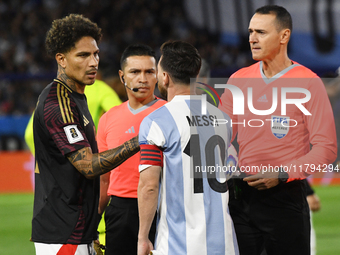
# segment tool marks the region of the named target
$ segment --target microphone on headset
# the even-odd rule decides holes
[[[125,84],[124,83],[125,87],[133,91],[134,92],[138,92],[139,88],[132,88],[128,87],[126,83]]]
[[[139,88],[131,88],[127,86],[127,84],[124,79],[124,75],[123,74],[122,79],[123,81],[126,88],[127,88],[134,92],[138,92]]]

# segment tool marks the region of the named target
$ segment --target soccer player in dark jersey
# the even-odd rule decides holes
[[[36,162],[35,167],[35,188],[34,207],[32,225],[32,240],[35,244],[37,255],[71,254],[92,255],[92,242],[97,239],[97,226],[100,219],[98,212],[99,190],[99,176],[110,171],[131,156],[138,152],[139,148],[137,137],[131,139],[120,146],[104,152],[98,153],[93,120],[89,112],[84,92],[85,86],[93,84],[96,77],[99,61],[99,49],[97,45],[101,38],[101,30],[97,25],[81,15],[71,14],[69,16],[53,21],[52,26],[46,35],[46,48],[49,54],[56,59],[58,66],[57,78],[44,89],[40,95],[35,111],[33,125]]]

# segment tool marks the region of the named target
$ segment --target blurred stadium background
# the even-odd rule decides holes
[[[210,66],[211,77],[227,77],[238,69],[252,63],[248,42],[248,23],[255,9],[265,4],[275,4],[282,5],[292,14],[294,27],[289,49],[290,58],[310,68],[325,80],[325,85],[333,107],[339,138],[340,136],[340,82],[337,71],[340,64],[340,0],[175,0],[0,0],[0,254],[34,254],[33,244],[29,242],[33,195],[33,159],[24,141],[24,131],[35,106],[39,93],[55,77],[57,68],[54,60],[47,57],[44,47],[45,35],[53,20],[71,13],[80,13],[94,21],[103,29],[103,38],[100,44],[100,79],[104,80],[118,92],[123,100],[126,99],[124,89],[117,77],[121,53],[126,46],[132,43],[143,43],[151,46],[158,54],[160,45],[168,39],[180,39],[192,43]],[[322,210],[314,215],[317,238],[318,254],[340,254],[340,222],[338,218],[340,211],[340,174],[332,173],[311,179],[316,190],[321,199]]]

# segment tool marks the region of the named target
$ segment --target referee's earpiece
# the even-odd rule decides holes
[[[122,82],[123,80],[125,87],[127,85],[124,79],[124,74],[122,77]]]

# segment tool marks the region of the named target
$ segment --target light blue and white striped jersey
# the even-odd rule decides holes
[[[229,255],[238,254],[238,247],[232,221],[229,214],[228,205],[228,198],[229,194],[227,185],[228,173],[221,170],[227,158],[227,151],[232,135],[231,125],[221,124],[214,127],[214,119],[224,119],[230,121],[229,117],[217,108],[207,103],[207,115],[202,115],[201,100],[188,96],[175,96],[173,100],[149,115],[143,120],[140,127],[139,138],[140,144],[151,144],[162,148],[164,164],[162,172],[158,205],[158,219],[155,246],[156,254],[171,255],[180,255],[184,254],[191,255]],[[140,172],[150,165],[140,165]]]

